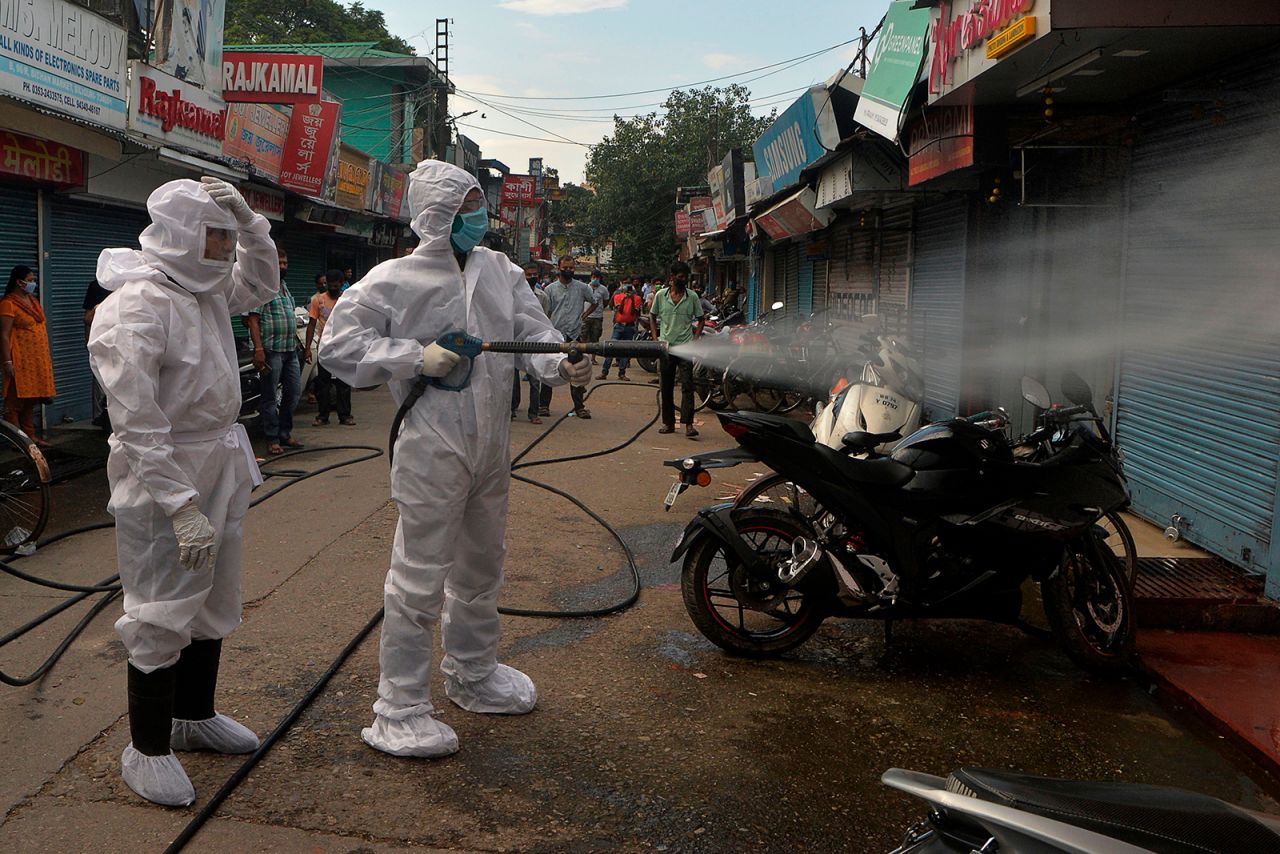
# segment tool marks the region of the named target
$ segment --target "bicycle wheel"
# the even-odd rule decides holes
[[[0,554],[12,554],[20,547],[35,543],[47,524],[50,506],[49,468],[41,452],[27,436],[6,422],[0,422]]]
[[[715,410],[725,409],[724,396],[720,379],[714,371],[700,364],[695,364],[693,368],[693,379],[695,398],[695,411],[700,411],[709,407]]]

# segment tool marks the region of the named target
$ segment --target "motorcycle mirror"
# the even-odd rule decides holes
[[[1039,409],[1046,410],[1051,407],[1051,399],[1047,390],[1041,383],[1028,376],[1024,376],[1021,383],[1023,399]]]
[[[1063,375],[1061,383],[1064,396],[1073,404],[1079,406],[1092,405],[1093,394],[1090,386],[1081,376],[1072,370],[1068,370]]]
[[[783,309],[785,304],[781,301],[775,301],[771,306],[771,310],[777,311]]]

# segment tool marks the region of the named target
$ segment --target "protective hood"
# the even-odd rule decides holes
[[[167,284],[168,280],[162,271],[151,265],[139,250],[125,248],[108,248],[101,252],[97,263],[96,278],[98,284],[106,290],[113,291],[120,289],[127,282],[145,279],[160,284]]]
[[[434,160],[422,161],[410,176],[408,198],[411,227],[421,240],[418,250],[437,252],[451,251],[450,239],[454,218],[460,209],[466,195],[473,189],[481,189],[475,176],[454,165]]]
[[[237,232],[238,225],[233,215],[217,204],[196,180],[181,179],[162,184],[148,197],[147,206],[152,222],[140,235],[141,254],[147,263],[167,274],[182,287],[192,293],[200,293],[216,289],[231,280],[232,263],[212,264],[204,259],[206,230],[211,227]]]

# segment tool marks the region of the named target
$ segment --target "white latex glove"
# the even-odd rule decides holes
[[[203,176],[201,180],[205,190],[216,203],[234,215],[237,221],[242,225],[248,225],[254,220],[255,214],[238,190],[231,184],[215,177]]]
[[[179,562],[185,568],[191,571],[202,571],[213,568],[216,557],[215,532],[210,522],[195,502],[191,501],[174,513],[171,519],[179,548]]]
[[[567,357],[559,363],[558,370],[561,376],[576,386],[585,386],[589,384],[592,372],[590,360],[584,357],[574,364]]]
[[[461,355],[441,346],[435,341],[423,348],[423,362],[419,369],[419,374],[430,377],[445,377],[461,359]]]

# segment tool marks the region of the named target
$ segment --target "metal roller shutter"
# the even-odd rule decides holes
[[[799,245],[791,244],[784,251],[782,255],[785,262],[785,275],[783,293],[781,297],[785,304],[784,313],[794,315],[797,311],[799,303],[799,271],[800,249]]]
[[[39,268],[37,194],[34,189],[10,187],[0,187],[0,272],[6,284],[10,270],[16,265],[25,265],[36,271],[39,277],[42,273]],[[42,291],[41,300],[47,302],[47,297]]]
[[[1247,568],[1268,572],[1268,595],[1280,595],[1280,549],[1273,538],[1277,511],[1277,469],[1280,457],[1280,341],[1273,321],[1278,274],[1260,248],[1274,245],[1280,236],[1280,209],[1257,182],[1274,173],[1270,144],[1280,126],[1273,109],[1280,92],[1271,77],[1255,74],[1214,77],[1224,92],[1250,91],[1251,98],[1232,98],[1230,121],[1217,128],[1208,119],[1194,120],[1186,106],[1150,117],[1133,156],[1124,271],[1124,316],[1126,344],[1120,367],[1116,424],[1136,511],[1163,526],[1176,515],[1186,521],[1182,531],[1189,540]]]
[[[298,305],[308,305],[311,297],[315,292],[315,275],[325,273],[327,260],[325,237],[320,234],[293,229],[289,229],[273,235],[277,245],[284,248],[289,257],[289,270],[287,281],[290,292]]]
[[[963,197],[936,202],[919,210],[915,225],[915,245],[909,318],[911,342],[921,359],[925,382],[924,415],[932,421],[957,415],[960,402],[966,255],[967,203]]]
[[[881,215],[880,228],[880,247],[877,280],[878,284],[877,301],[879,313],[894,332],[903,332],[909,293],[911,232],[913,203],[909,201],[885,208]]]
[[[874,312],[875,269],[874,260],[874,233],[872,229],[857,227],[851,219],[844,219],[831,226],[829,240],[829,259],[827,276],[828,304],[834,317],[840,319],[856,319],[865,314]]]
[[[46,288],[43,298],[46,313],[57,392],[54,402],[44,410],[49,424],[55,424],[86,419],[92,416],[92,375],[89,364],[83,321],[83,303],[88,285],[95,279],[98,256],[104,248],[138,246],[138,236],[151,220],[144,211],[52,196],[47,223],[46,248]]]
[[[796,305],[796,311],[800,317],[807,317],[812,314],[814,301],[813,286],[813,271],[815,262],[809,258],[801,247],[797,247],[798,271],[798,297]]]
[[[825,259],[817,259],[812,262],[812,312],[825,311],[828,307],[828,274],[829,262]]]

